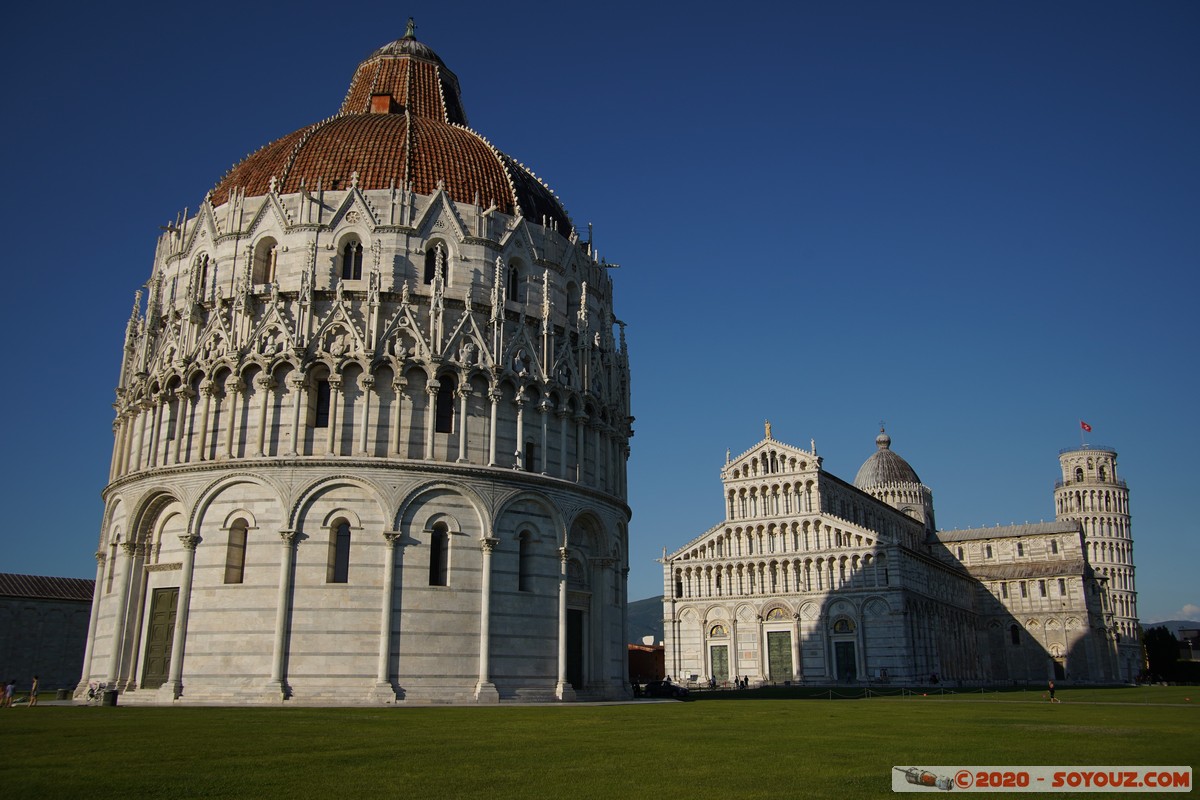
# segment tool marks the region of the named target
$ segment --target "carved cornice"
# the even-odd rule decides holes
[[[169,562],[167,563],[163,563],[147,565],[144,567],[145,571],[150,573],[176,571],[182,570],[182,562]]]
[[[564,508],[581,508],[580,499],[628,519],[632,512],[628,505],[619,497],[594,487],[549,475],[520,471],[515,478],[511,467],[492,467],[451,462],[433,462],[417,459],[311,456],[283,456],[267,458],[232,459],[221,461],[205,461],[157,467],[121,476],[107,485],[102,492],[102,498],[107,502],[111,495],[145,482],[151,487],[160,486],[164,478],[202,473],[247,474],[260,477],[281,470],[287,471],[312,469],[324,479],[369,480],[364,475],[393,471],[405,477],[434,480],[458,477],[466,481],[479,481],[516,490],[534,488],[548,493]],[[380,475],[372,480],[379,481],[387,476]]]

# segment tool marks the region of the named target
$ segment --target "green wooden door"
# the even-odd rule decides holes
[[[791,650],[791,634],[787,631],[767,632],[769,680],[774,681],[788,681],[793,679],[793,670]]]
[[[142,688],[159,688],[168,678],[179,591],[177,587],[155,589],[152,598],[148,623],[145,659],[142,678]]]
[[[854,641],[840,641],[834,643],[835,653],[837,678],[839,682],[854,682],[857,676],[856,659],[856,649]]]
[[[567,662],[566,679],[575,690],[582,690],[584,686],[584,611],[571,609],[567,613]]]
[[[729,670],[728,645],[715,645],[710,648],[712,665],[712,675],[719,684],[729,681]]]

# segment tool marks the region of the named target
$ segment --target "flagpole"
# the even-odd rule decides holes
[[[1081,449],[1085,449],[1086,447],[1084,423],[1080,419],[1080,429],[1081,445]]]

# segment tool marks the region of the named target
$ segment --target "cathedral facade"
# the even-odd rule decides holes
[[[97,682],[121,692],[122,702],[309,702],[374,703],[627,697],[625,616],[629,509],[625,500],[631,423],[628,354],[607,268],[578,235],[560,201],[533,173],[468,126],[456,75],[416,37],[407,35],[380,48],[357,67],[339,113],[269,143],[225,174],[193,215],[184,214],[160,236],[143,306],[140,291],[128,322],[115,407],[114,446],[99,541],[95,593],[80,691]]]
[[[1060,452],[1062,478],[1055,487],[1056,518],[1053,522],[941,532],[935,526],[933,495],[881,430],[876,449],[850,484],[824,471],[814,446],[807,451],[772,439],[768,425],[766,438],[735,458],[729,456],[721,473],[726,519],[663,559],[666,671],[676,678],[722,684],[744,678],[754,683],[877,684],[947,681],[968,684],[1044,682],[1049,679],[1102,683],[1133,680],[1141,670],[1127,486],[1117,475],[1115,450],[1087,446]]]

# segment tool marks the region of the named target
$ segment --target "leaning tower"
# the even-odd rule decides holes
[[[1135,580],[1127,485],[1117,474],[1117,452],[1109,447],[1085,445],[1079,448],[1066,449],[1059,452],[1063,478],[1055,485],[1056,519],[1078,521],[1082,526],[1085,557],[1105,591],[1104,604],[1106,623],[1115,640],[1121,679],[1132,680],[1140,672],[1138,624]]]

